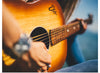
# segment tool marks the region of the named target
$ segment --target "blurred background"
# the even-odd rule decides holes
[[[80,0],[73,14],[69,20],[68,22],[69,22],[77,18],[81,18],[84,19],[88,18],[88,14],[90,13],[93,14],[93,22],[90,26],[89,24],[86,31],[84,31],[86,32],[80,35],[78,35],[77,40],[78,38],[79,46],[82,50],[82,52],[86,60],[97,59],[98,59],[98,0]],[[66,67],[67,66],[66,62],[63,67]]]

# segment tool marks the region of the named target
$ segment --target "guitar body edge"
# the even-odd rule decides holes
[[[49,32],[50,29],[56,28],[63,25],[64,23],[65,25],[63,15],[61,8],[56,0],[41,0],[38,2],[34,4],[27,4],[22,2],[18,0],[14,1],[16,0],[4,0],[4,2],[13,16],[15,17],[19,24],[19,25],[23,31],[29,35],[30,37],[30,33],[34,30],[33,29],[37,27],[42,27],[44,28]],[[55,71],[61,68],[63,65],[65,61],[67,54],[67,40],[65,40],[53,46],[50,46],[49,49],[49,53],[51,56],[52,61],[51,66],[48,71],[51,72]],[[5,62],[3,57],[4,64],[7,60],[5,60]],[[9,68],[11,66],[10,64]],[[16,61],[15,59],[14,61]]]

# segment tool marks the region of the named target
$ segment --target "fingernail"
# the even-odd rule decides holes
[[[47,70],[51,67],[50,63],[48,66],[47,64]]]
[[[49,69],[51,66],[52,65],[48,65]]]

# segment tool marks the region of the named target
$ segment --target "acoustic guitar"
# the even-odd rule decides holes
[[[19,24],[19,25],[25,33],[27,33],[31,38],[32,36],[33,41],[41,41],[45,43],[47,48],[48,48],[49,52],[49,53],[51,56],[52,61],[51,66],[48,71],[51,72],[55,71],[61,68],[63,65],[65,61],[67,54],[67,40],[66,38],[80,31],[82,26],[81,21],[77,21],[69,24],[68,25],[64,25],[65,23],[63,16],[62,10],[59,4],[56,0],[39,0],[39,1],[32,4],[28,4],[21,2],[23,1],[17,0],[4,0],[5,5],[6,5],[10,12],[16,19]],[[22,65],[25,62],[22,62],[16,59],[13,59],[10,55],[6,54],[4,50],[2,52],[3,60],[3,64],[4,62],[3,68],[7,71],[14,71],[12,70],[19,71],[30,71],[26,69],[28,68],[24,68],[26,64]],[[89,18],[83,21],[86,22],[87,24],[91,23],[92,19],[90,15]]]

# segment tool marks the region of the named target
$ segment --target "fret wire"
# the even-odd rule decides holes
[[[77,32],[79,30],[78,28]],[[64,40],[66,38],[65,36]],[[51,41],[56,41],[54,40],[53,40]],[[73,33],[74,33],[74,32],[73,31]],[[63,40],[63,39],[62,38],[62,40]]]
[[[44,35],[48,33],[45,33],[32,37],[34,40],[35,41],[36,41],[48,36],[49,35],[43,36]],[[61,32],[61,31],[60,30],[60,32]],[[54,36],[55,36],[55,35],[54,34]],[[41,36],[43,37],[40,37]],[[38,38],[39,37],[41,38]],[[35,38],[36,38],[36,39],[35,40]]]
[[[54,33],[51,35],[58,36],[54,34],[55,33],[59,33],[54,31]],[[61,31],[60,31],[61,33],[63,32]],[[70,28],[71,28],[71,27],[70,26]],[[65,29],[65,31],[66,31],[66,30]]]
[[[59,39],[56,39],[56,43],[54,39],[54,44],[56,44],[57,42],[59,42]],[[71,30],[70,31],[73,31],[72,27],[73,28],[73,26],[70,27],[69,29],[71,28]],[[76,33],[79,29],[78,29],[76,27],[77,31],[74,30]],[[72,32],[69,32],[70,35],[69,36],[72,34]],[[61,33],[65,32],[66,33],[65,31],[61,31]],[[61,40],[64,40],[62,38],[60,38]],[[79,24],[76,24],[76,25],[79,25]],[[59,36],[59,37],[62,37],[62,36]],[[75,26],[75,25],[74,26]],[[74,33],[74,32],[73,32]]]
[[[43,36],[39,38],[35,39],[33,37],[34,41],[37,41],[44,38],[45,37],[49,36],[47,35],[45,36]],[[61,32],[61,31],[60,30],[60,32]]]
[[[46,36],[44,36],[34,40],[33,41],[35,42],[36,41],[40,40],[40,39],[42,39],[41,41],[43,41],[49,38],[42,39],[42,38],[46,37]],[[47,35],[47,36],[49,36]]]
[[[60,38],[57,39],[55,43],[55,39],[54,40],[52,40],[52,37],[50,41],[54,41],[54,44],[58,43],[60,41],[66,38],[66,36],[63,35],[63,32],[65,34],[67,33],[66,30],[68,27],[67,26],[63,26],[62,29],[61,28],[59,28],[53,31],[57,31],[53,33],[52,31],[52,36],[56,36],[56,35],[59,36]],[[70,26],[71,29],[72,27],[76,25]],[[62,33],[62,35],[59,35],[60,33]],[[59,30],[59,34],[57,30]],[[55,35],[55,34],[57,34]],[[77,24],[76,24],[77,25]],[[61,30],[60,29],[61,29]],[[58,33],[58,34],[57,33]],[[50,36],[51,36],[51,35]],[[63,38],[62,38],[63,37]]]
[[[42,36],[48,33],[45,33],[32,37],[32,39],[36,38],[40,36]]]
[[[62,36],[58,34],[55,36],[60,36],[53,42],[55,43],[59,41],[59,40],[63,38],[61,38]],[[60,34],[61,32],[63,34],[64,32],[64,28],[60,30]],[[59,37],[60,37],[60,38],[59,39]]]
[[[54,36],[56,32],[57,33],[60,31],[56,31],[52,30],[54,31],[50,30],[53,32],[51,32]],[[70,27],[76,26],[74,25]],[[76,25],[77,25],[77,24],[76,23]],[[67,28],[68,28],[68,27],[67,26]],[[66,30],[65,29],[65,31],[66,31]]]
[[[61,38],[64,36],[61,35],[59,35],[58,39],[54,40],[55,43],[59,42],[60,40],[64,40]],[[61,32],[62,34],[66,32],[64,31]],[[59,37],[60,37],[60,38],[59,39]],[[64,37],[64,38],[65,38],[66,37]],[[55,42],[55,41],[56,41],[57,42]]]
[[[60,40],[56,40],[56,43],[55,40],[56,39],[50,40],[51,41],[49,42],[54,41],[54,44],[53,45],[59,42],[60,41],[65,39],[66,37],[62,38]],[[71,27],[70,26],[70,28],[71,28]],[[78,30],[79,30],[79,29],[78,28]]]
[[[47,33],[45,33],[38,35],[31,38],[37,38],[37,37],[45,34]],[[65,27],[67,26],[62,26]],[[55,30],[54,28],[53,30]],[[68,25],[68,27],[69,27],[69,26]]]

